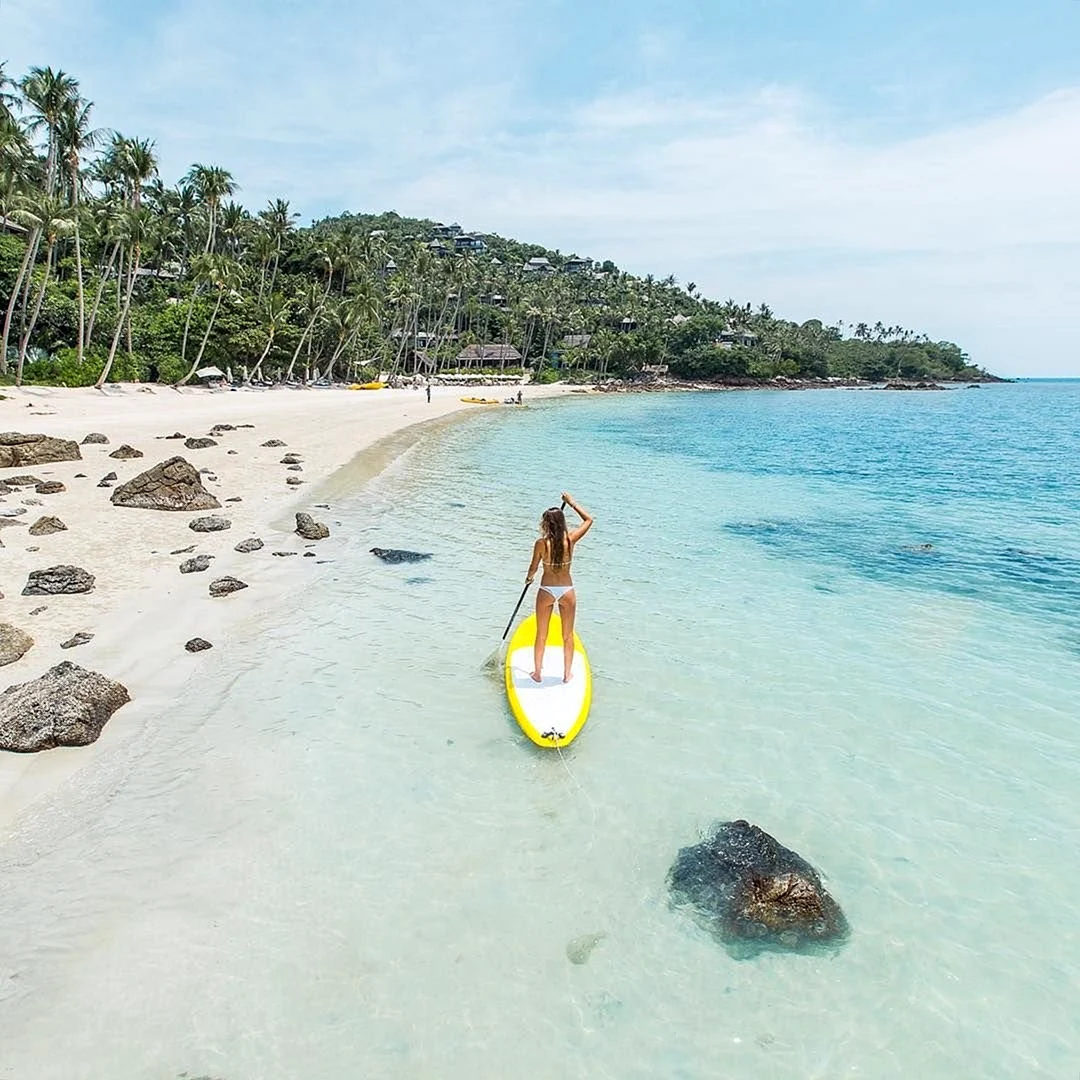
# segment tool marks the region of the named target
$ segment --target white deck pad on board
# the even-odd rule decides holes
[[[513,685],[525,716],[542,737],[552,733],[561,739],[573,725],[581,712],[588,686],[583,653],[575,652],[571,670],[573,678],[567,683],[563,682],[563,649],[559,646],[548,646],[545,650],[542,671],[542,680],[539,684],[531,678],[533,667],[533,647],[515,649],[510,655],[509,662]]]

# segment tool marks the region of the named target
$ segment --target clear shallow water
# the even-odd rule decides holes
[[[336,563],[318,568],[242,639],[213,655],[211,674],[137,741],[92,767],[0,849],[0,1079],[121,1078],[552,1077],[1076,1077],[1080,1037],[1080,768],[1077,567],[1080,562],[1080,386],[1033,384],[934,394],[760,393],[578,400],[480,416],[430,436],[372,486],[334,505]],[[535,751],[515,732],[498,683],[477,674],[517,598],[538,514],[566,486],[598,515],[576,560],[582,630],[597,677],[594,710],[584,733],[564,757]],[[819,868],[852,925],[852,939],[836,954],[734,960],[667,900],[664,879],[675,853],[716,819],[753,819]],[[387,567],[366,553],[372,545],[434,551],[428,563]],[[606,933],[584,966],[569,963],[567,944],[585,934]]]

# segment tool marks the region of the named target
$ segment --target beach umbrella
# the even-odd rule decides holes
[[[201,378],[224,378],[225,376],[223,372],[218,368],[214,366],[209,366],[199,369],[196,373],[197,376]]]

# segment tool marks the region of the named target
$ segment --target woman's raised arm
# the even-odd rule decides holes
[[[577,513],[582,520],[582,524],[568,534],[572,543],[576,543],[580,539],[586,534],[594,523],[594,519],[588,511],[576,503],[572,496],[567,492],[562,492],[562,500]]]

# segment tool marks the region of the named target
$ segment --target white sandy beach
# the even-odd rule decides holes
[[[333,474],[375,443],[413,425],[477,407],[460,402],[461,388],[434,387],[430,404],[419,389],[352,392],[344,389],[206,390],[117,385],[106,391],[41,387],[5,388],[0,405],[0,430],[51,435],[80,442],[89,431],[105,434],[109,443],[81,445],[82,460],[0,470],[0,477],[29,473],[43,480],[61,480],[67,490],[53,495],[35,495],[32,487],[0,498],[3,509],[27,505],[18,525],[0,529],[0,619],[28,632],[36,643],[22,658],[0,670],[0,688],[31,680],[64,659],[123,682],[133,701],[116,713],[92,747],[59,748],[35,754],[0,753],[0,831],[33,801],[164,712],[210,653],[186,653],[184,643],[198,635],[219,649],[227,644],[229,626],[268,607],[278,587],[319,571],[323,560],[334,559],[333,513],[315,506],[334,501]],[[219,500],[232,528],[216,533],[193,533],[187,525],[197,514],[114,507],[99,480],[114,471],[120,484],[175,454],[210,472],[202,482]],[[55,596],[21,596],[29,571],[64,564],[83,567],[97,578],[92,593]],[[294,513],[305,510],[331,526],[331,538],[311,543],[294,534]],[[219,445],[190,451],[167,435],[205,436],[219,423],[239,426],[214,436]],[[250,588],[221,599],[208,596],[209,582],[224,575],[240,577]],[[32,538],[27,527],[43,515],[58,516],[68,530]],[[209,571],[181,575],[178,564],[193,554],[214,555]],[[265,548],[247,555],[233,551],[237,542],[260,536]],[[567,393],[569,387],[526,387],[526,399]],[[119,461],[108,456],[124,443],[142,451],[144,457]],[[63,651],[59,646],[80,631],[95,635],[89,643]],[[303,471],[290,471],[280,462],[286,452],[301,455]],[[471,388],[465,393],[502,398],[507,388]],[[274,557],[274,551],[315,552],[316,558]],[[282,440],[284,447],[262,447],[270,439]],[[289,487],[286,477],[301,477],[303,484]],[[190,555],[172,553],[195,545]],[[389,460],[370,462],[375,470]]]

